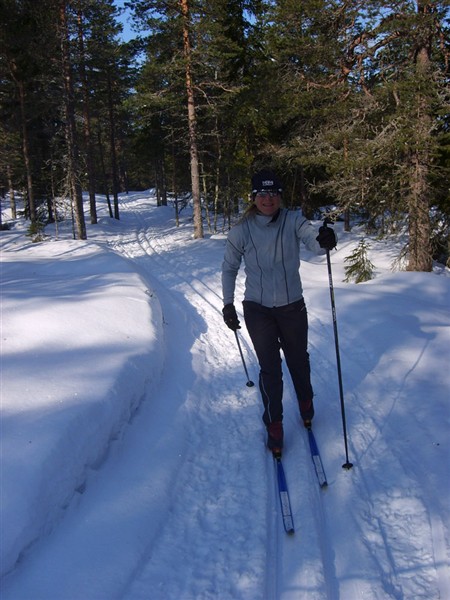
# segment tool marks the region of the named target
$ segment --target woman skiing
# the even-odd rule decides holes
[[[252,177],[252,204],[246,212],[242,220],[231,229],[228,236],[222,269],[223,315],[225,323],[234,332],[241,327],[234,304],[236,278],[243,258],[246,276],[243,309],[245,322],[260,366],[259,383],[264,409],[262,418],[268,432],[267,447],[277,456],[281,456],[283,445],[283,387],[281,349],[292,379],[304,425],[309,428],[314,415],[313,392],[310,379],[310,366],[308,350],[308,322],[299,270],[300,264],[300,242],[318,255],[335,248],[337,240],[333,229],[322,225],[318,232],[300,211],[291,211],[281,207],[282,193],[281,183],[274,172],[263,170]]]

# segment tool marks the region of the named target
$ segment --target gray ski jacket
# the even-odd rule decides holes
[[[300,211],[293,211],[282,208],[274,218],[261,215],[252,215],[245,218],[231,229],[228,235],[222,269],[222,288],[224,305],[234,302],[236,278],[243,258],[245,267],[246,278],[244,300],[252,301],[267,307],[283,306],[302,299],[303,291],[299,270],[300,264],[300,242],[304,243],[309,250],[317,254],[326,254],[325,250],[320,247],[316,239],[318,233],[309,221],[305,219]]]

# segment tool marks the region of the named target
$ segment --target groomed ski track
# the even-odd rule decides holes
[[[302,265],[310,323],[310,349],[317,410],[315,431],[331,487],[323,491],[318,487],[310,456],[306,431],[302,431],[288,375],[285,376],[285,424],[286,448],[283,460],[287,477],[296,532],[295,536],[285,536],[280,517],[273,462],[264,447],[265,441],[260,419],[261,409],[257,388],[248,389],[233,336],[223,325],[221,310],[220,266],[224,243],[223,235],[203,240],[187,240],[183,255],[171,256],[170,236],[187,238],[185,230],[174,228],[172,218],[166,230],[152,226],[152,213],[131,202],[127,207],[137,221],[135,241],[122,240],[116,249],[135,261],[159,297],[168,323],[166,369],[176,374],[178,363],[191,355],[193,370],[192,382],[179,382],[179,401],[189,425],[184,428],[186,454],[177,474],[177,501],[161,535],[152,544],[124,597],[131,600],[143,599],[158,580],[158,560],[169,561],[176,547],[186,558],[185,589],[166,590],[160,597],[298,600],[351,600],[359,598],[407,598],[409,591],[416,597],[439,597],[438,583],[443,584],[444,555],[432,558],[417,537],[417,522],[422,533],[424,512],[419,484],[405,499],[390,479],[386,480],[383,498],[374,498],[370,481],[358,459],[370,464],[378,463],[376,478],[383,478],[383,462],[389,460],[391,475],[399,472],[399,485],[408,453],[387,446],[379,438],[384,427],[389,428],[389,412],[399,397],[398,380],[389,374],[383,382],[366,372],[367,355],[352,343],[341,347],[344,374],[352,390],[358,390],[358,380],[369,382],[373,379],[390,400],[380,408],[379,421],[361,429],[377,438],[376,446],[352,433],[366,453],[363,457],[350,441],[349,450],[356,467],[350,472],[343,470],[344,455],[331,314],[315,312],[314,294],[327,295],[325,259],[307,255]],[[349,394],[350,424],[367,423],[364,391],[359,398]],[[244,326],[240,333],[251,378],[257,381],[257,366]],[[408,504],[406,519],[400,510],[398,523],[386,511],[384,520],[382,502]],[[208,272],[210,261],[201,259],[212,251],[218,255],[217,267]],[[243,277],[241,273],[236,294],[238,311],[243,294]],[[184,549],[178,533],[187,527],[191,529]],[[437,532],[427,531],[425,538],[439,537],[443,523],[437,523]],[[407,573],[410,562],[421,566],[410,579]],[[197,505],[188,506],[194,480]],[[188,330],[190,338],[180,345],[182,331]],[[219,498],[211,498],[207,488],[220,491]],[[322,285],[314,285],[318,272]],[[357,568],[352,566],[352,557],[357,557]],[[376,492],[384,487],[377,479]],[[242,385],[235,373],[242,371]]]
[[[175,229],[172,224],[164,231],[151,225],[152,214],[129,203],[121,208],[130,211],[136,222],[134,240],[127,238],[114,243],[114,250],[134,261],[144,278],[160,300],[166,332],[166,370],[161,381],[177,379],[177,374],[188,370],[179,368],[180,362],[193,361],[193,381],[178,381],[176,394],[183,417],[181,424],[185,438],[184,452],[169,492],[177,501],[166,518],[159,516],[165,524],[157,539],[149,540],[148,550],[123,593],[124,600],[146,599],[150,588],[157,598],[283,599],[304,597],[321,599],[337,597],[327,589],[327,551],[321,541],[324,534],[320,493],[311,466],[306,434],[300,427],[296,411],[292,407],[292,417],[286,427],[293,446],[284,459],[297,533],[291,537],[285,536],[280,515],[273,460],[266,450],[258,388],[248,388],[234,337],[223,325],[220,274],[220,261],[211,273],[204,269],[209,260],[202,261],[203,252],[212,252],[211,246],[224,248],[224,236],[202,241],[187,240],[184,256],[170,257],[170,236],[186,236],[186,231]],[[172,582],[159,582],[160,567],[173,561],[174,566],[186,564],[186,574]],[[257,367],[244,326],[239,334],[251,378],[257,382]],[[243,279],[241,275],[237,288],[237,297],[243,298]],[[288,385],[286,404],[293,404]],[[177,585],[183,578],[186,584],[183,590]],[[184,539],[180,533],[187,529],[188,533]],[[189,332],[188,341],[184,337],[186,328]],[[236,378],[236,370],[243,375]],[[191,504],[194,496],[198,504]]]
[[[431,521],[427,520],[429,482],[414,475],[414,459],[400,435],[401,425],[388,419],[400,401],[408,402],[408,378],[421,360],[421,348],[410,348],[397,364],[372,365],[371,347],[377,348],[374,356],[382,356],[383,340],[376,330],[356,331],[351,329],[352,290],[337,295],[337,313],[347,410],[351,472],[341,469],[345,460],[337,382],[331,312],[318,308],[329,294],[325,258],[303,253],[301,266],[310,325],[310,353],[316,405],[314,428],[329,486],[320,490],[311,460],[306,431],[301,427],[289,377],[285,375],[285,450],[283,458],[296,532],[290,537],[283,530],[273,462],[265,447],[258,388],[247,386],[234,336],[223,324],[220,275],[225,235],[207,236],[202,240],[192,240],[192,222],[183,212],[181,226],[175,227],[173,207],[156,207],[154,198],[144,194],[132,194],[121,198],[121,222],[111,222],[107,239],[97,241],[132,263],[141,276],[161,321],[163,365],[160,381],[149,381],[147,393],[131,422],[110,449],[106,460],[90,479],[83,494],[55,530],[23,563],[30,581],[54,583],[54,589],[78,588],[78,598],[44,598],[48,600],[360,600],[438,600],[450,591],[446,570],[448,559],[444,526],[438,514]],[[433,418],[428,423],[419,410],[403,410],[402,418],[421,422],[410,430],[421,431],[417,444],[433,443]],[[258,368],[244,325],[239,334],[250,377],[257,383]],[[64,577],[48,569],[52,556],[58,556]],[[238,278],[236,306],[240,314],[244,274]],[[77,565],[73,565],[72,546],[77,547]],[[4,600],[25,600],[11,593]],[[361,336],[370,343],[361,345]]]

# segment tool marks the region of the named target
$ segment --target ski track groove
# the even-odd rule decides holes
[[[249,513],[257,519],[258,510],[243,511],[241,502],[248,502],[248,492],[242,486],[252,482],[251,489],[258,485],[244,464],[245,477],[238,476],[243,467],[239,445],[234,453],[227,446],[227,440],[237,436],[244,440],[249,431],[240,433],[231,415],[236,406],[246,408],[248,401],[241,399],[242,393],[227,389],[225,376],[217,376],[224,358],[223,345],[230,355],[237,352],[230,340],[221,339],[221,348],[208,342],[208,329],[201,332],[195,343],[196,349],[193,359],[201,363],[204,371],[215,379],[215,387],[221,391],[206,402],[206,406],[199,407],[194,387],[189,393],[185,406],[188,415],[197,414],[196,422],[189,422],[186,428],[196,435],[190,440],[192,448],[181,469],[173,493],[177,501],[158,539],[147,551],[132,582],[130,582],[123,598],[145,598],[151,584],[155,598],[179,597],[188,598],[212,598],[214,589],[223,589],[223,598],[251,598],[259,596],[248,582],[265,580],[265,571],[268,560],[264,550],[268,544],[260,537],[266,535],[267,522],[248,531]],[[133,242],[114,243],[114,249],[136,262],[148,281],[153,282],[158,296],[163,289],[170,300],[180,292],[201,317],[212,314],[203,307],[205,301],[214,306],[217,316],[212,328],[223,327],[220,296],[196,277],[186,276],[180,266],[164,258],[164,247],[146,228],[138,216],[139,231]],[[239,555],[223,557],[227,567],[234,575],[228,582],[229,574],[222,572],[214,560],[202,555],[201,547],[211,548],[220,543],[221,527],[214,524],[222,521],[216,517],[218,512],[223,515],[222,520],[229,518],[234,522],[241,521],[244,538],[235,540],[238,546],[250,537],[254,537],[255,551],[244,566]],[[223,490],[223,498],[211,499],[205,493],[211,474],[207,471],[211,461],[211,454],[204,457],[203,439],[207,439],[208,424],[212,418],[222,418],[226,435],[207,448],[214,456],[213,460],[218,467],[214,480],[216,489]],[[155,588],[161,564],[174,559],[176,553],[176,564],[185,565],[184,580],[191,585],[191,589],[177,589],[178,578],[171,582],[160,582]],[[197,531],[202,532],[202,543],[195,549],[188,549],[189,541],[197,536]],[[188,505],[193,494],[199,497],[198,505],[185,510],[177,508]],[[186,548],[196,555],[196,561],[190,561]],[[227,544],[217,552],[226,552]],[[183,301],[180,296],[179,303],[183,309]],[[267,506],[267,499],[263,498],[263,504]],[[203,566],[195,571],[198,563]],[[257,500],[256,508],[262,503]]]
[[[282,521],[279,509],[279,501],[276,474],[274,467],[273,471],[274,487],[274,497],[272,501],[275,505],[275,533],[274,538],[277,551],[277,559],[273,586],[275,590],[274,598],[281,598],[283,595],[283,586],[285,583],[285,577],[280,575],[283,570],[283,559],[285,551],[285,546],[293,545],[292,540],[287,538],[283,529]],[[320,556],[325,556],[323,549],[325,536],[323,529],[320,529],[320,523],[324,524],[324,518],[316,523],[316,533],[320,534],[317,539],[322,541],[320,552]],[[157,252],[161,246],[156,238],[152,238],[151,242],[147,241],[153,251]],[[308,444],[303,444],[303,454],[302,459],[308,460],[310,456]],[[311,515],[308,515],[309,509],[313,504],[306,502],[307,510],[303,506],[303,513],[307,515],[304,521],[311,521]],[[310,472],[309,485],[316,491],[317,483],[314,473],[312,480]],[[296,539],[297,543],[303,544],[301,529],[299,528]],[[311,596],[315,582],[313,577],[311,577],[312,586],[307,593]],[[323,591],[319,582],[319,597],[323,599]],[[321,573],[323,569],[315,563],[315,567],[317,572]],[[307,586],[303,583],[302,593],[306,590]],[[311,538],[309,545],[310,549],[314,542]],[[298,438],[301,438],[301,432],[297,431]],[[297,429],[299,423],[297,414]],[[247,348],[248,350],[248,343],[246,340]],[[289,597],[289,593],[284,597]],[[297,591],[293,593],[296,595]],[[289,474],[287,476],[289,480]]]
[[[324,443],[326,430],[330,436],[329,421],[333,420],[333,438],[339,438],[341,422],[332,327],[310,312],[310,352],[312,356],[312,372],[320,418],[317,437],[329,483],[329,490],[318,489],[306,436],[296,435],[291,451],[286,452],[284,459],[296,530],[296,535],[289,539],[282,528],[275,474],[272,470],[273,485],[266,498],[266,515],[268,546],[276,548],[277,558],[275,566],[269,557],[260,558],[259,570],[265,573],[265,592],[269,598],[288,600],[300,593],[307,593],[309,598],[334,600],[369,596],[373,590],[368,582],[374,573],[381,582],[385,598],[405,599],[410,587],[418,597],[439,598],[438,591],[434,584],[437,558],[415,543],[414,522],[423,522],[424,509],[419,486],[405,500],[398,497],[398,487],[391,490],[392,482],[384,482],[375,467],[386,455],[394,464],[390,470],[401,473],[405,459],[401,451],[393,451],[384,444],[383,432],[407,382],[408,373],[399,387],[397,381],[381,380],[377,370],[366,373],[367,364],[371,364],[370,351],[364,345],[340,346],[344,393],[347,404],[347,426],[350,461],[355,462],[355,467],[349,472],[342,470],[342,441],[332,438],[328,448]],[[148,262],[144,269],[147,280],[163,287],[174,301],[181,293],[180,306],[187,301],[193,306],[200,318],[207,316],[211,321],[211,310],[205,310],[205,303],[213,307],[217,317],[212,324],[212,334],[222,326],[219,268],[216,273],[202,273],[201,264],[189,263],[189,249],[186,250],[186,264],[177,262],[167,255],[164,236],[178,233],[152,230],[151,222],[128,206],[138,225],[134,241],[115,245],[115,249],[126,255],[142,267],[143,258]],[[208,329],[197,334],[201,357],[216,380],[216,387],[226,389],[226,378],[218,370],[218,365],[223,366],[224,345],[236,368],[242,368],[232,337],[221,335],[221,348],[209,340]],[[386,397],[370,423],[363,407],[369,393],[359,391],[371,381],[376,390],[386,389]],[[309,588],[302,576],[295,582],[286,582],[285,573],[292,562],[292,545],[309,573],[314,572]],[[355,574],[340,556],[346,535],[356,540],[352,552],[357,552],[366,572]],[[352,516],[346,520],[352,523],[353,532],[342,530],[331,511],[327,496],[333,496],[332,509],[349,510],[347,503],[350,493],[353,499]],[[195,462],[187,469],[178,488],[180,496],[193,477],[201,481],[204,466]],[[409,502],[408,507],[400,506],[398,514],[401,522],[389,522],[390,512],[383,513],[384,503]],[[409,555],[416,566],[415,581],[408,581],[406,560]],[[243,330],[240,335],[243,341],[246,356],[251,356],[253,371],[255,366],[251,345]],[[207,533],[209,524],[204,514],[196,513],[194,522]],[[444,526],[440,523],[429,523],[429,538],[433,539],[433,527],[438,537]],[[198,587],[198,598],[208,598],[207,585],[204,580]],[[236,581],[235,593],[237,598],[249,598]],[[289,429],[299,428],[295,406]],[[375,488],[370,482],[368,472],[380,479]],[[286,405],[295,405],[292,394],[286,393]],[[206,410],[201,425],[207,429],[209,417]],[[231,405],[236,402],[236,390],[227,390],[231,395]],[[384,489],[380,498],[372,497],[375,489]],[[227,450],[223,447],[217,454],[218,462]],[[342,583],[342,573],[344,569],[351,575]],[[242,293],[242,278],[238,283],[237,295]],[[213,402],[223,402],[223,395],[219,393]],[[335,402],[330,402],[330,389],[334,390]],[[411,368],[412,373],[420,360],[419,355]],[[404,572],[399,572],[398,565],[405,563]],[[230,474],[226,470],[220,473],[221,479]],[[346,372],[346,364],[351,364],[351,374]],[[228,464],[228,468],[238,459],[237,455]],[[216,580],[219,590],[225,584]],[[186,577],[201,577],[197,572]],[[182,528],[183,514],[177,527]],[[357,423],[365,423],[359,431]],[[243,439],[249,432],[242,431]],[[309,462],[306,472],[303,464]],[[309,544],[308,553],[303,547]]]
[[[311,599],[323,600],[326,586],[323,562],[325,533],[321,528],[323,517],[316,521],[310,496],[312,492],[295,493],[290,489],[293,512],[297,511],[298,519],[294,513],[294,521],[297,531],[291,538],[285,534],[280,513],[275,464],[272,469],[266,470],[267,481],[273,481],[266,502],[267,535],[269,540],[268,547],[273,548],[277,558],[275,562],[272,555],[266,558],[264,569],[265,589],[268,598],[274,600],[296,598],[299,593],[303,594],[307,593]],[[134,250],[130,253],[129,244],[125,244],[129,258],[133,259],[138,255],[144,256],[149,262],[146,268],[150,280],[155,279],[169,290],[181,291],[184,296],[195,308],[198,314],[212,314],[204,306],[204,301],[212,305],[217,313],[217,326],[223,328],[221,309],[221,296],[214,290],[220,290],[220,268],[217,269],[216,278],[213,283],[214,289],[194,275],[200,269],[197,264],[188,264],[189,274],[186,274],[186,268],[165,255],[164,234],[158,231],[153,232],[151,226],[138,214],[134,213],[138,226]],[[295,483],[299,463],[301,463],[303,475],[307,474],[307,489],[312,487],[317,495],[315,473],[311,473],[312,465],[307,439],[306,443],[300,427],[297,404],[288,399],[289,403],[295,405],[296,416],[294,453],[290,457],[291,466],[287,471],[288,485],[290,478]],[[286,581],[292,561],[292,556],[296,554],[308,564],[308,576],[299,581],[290,583]],[[206,352],[208,361],[214,373],[214,366],[223,354],[223,348],[217,349],[217,344],[210,344]],[[244,329],[238,333],[246,356],[250,357],[251,367],[256,368],[252,348]],[[241,368],[235,344],[229,342],[229,354],[237,357],[237,368]],[[243,296],[243,277],[237,281],[236,296]],[[266,452],[263,457],[269,464],[274,461]],[[133,600],[137,593],[136,584],[133,588]],[[261,448],[266,440],[261,434]],[[148,571],[147,576],[151,579],[157,572],[157,568],[151,577]],[[301,457],[296,446],[301,445]],[[243,439],[248,436],[248,432],[243,432]],[[212,355],[213,359],[212,364],[208,357]],[[304,537],[309,538],[306,546]],[[225,336],[221,336],[222,343]]]
[[[297,531],[293,539],[287,537],[284,531],[280,514],[276,475],[273,468],[271,477],[273,481],[272,494],[268,500],[267,519],[273,523],[269,537],[276,549],[277,560],[275,564],[269,559],[266,565],[266,588],[268,596],[274,600],[296,598],[299,594],[308,594],[308,598],[320,600],[327,598],[334,600],[336,590],[335,577],[332,561],[332,553],[326,550],[329,537],[321,497],[322,491],[318,489],[307,440],[301,431],[297,411],[296,401],[288,398],[286,402],[295,406],[295,434],[297,445],[300,439],[301,455],[295,447],[296,459],[292,454],[287,475],[293,507],[295,527]],[[204,283],[190,273],[188,278],[180,269],[180,265],[164,255],[165,249],[162,234],[158,232],[153,233],[141,216],[134,213],[139,223],[136,236],[137,254],[143,254],[151,260],[151,267],[147,268],[150,278],[155,277],[171,290],[181,291],[200,315],[205,312],[203,305],[205,301],[213,305],[218,314],[218,320],[222,322],[220,296]],[[292,545],[299,551],[299,560],[304,560],[308,565],[308,576],[302,577],[300,581],[290,583],[286,581],[292,560]],[[302,473],[307,482],[306,489],[311,491],[299,493],[294,475],[300,461],[302,462]],[[246,355],[252,356],[252,349],[245,333],[241,331]],[[242,294],[243,281],[238,281],[237,294]],[[236,350],[232,345],[230,352],[236,354]],[[220,289],[220,280],[214,283]],[[217,351],[213,343],[213,355]],[[318,505],[318,510],[314,511],[313,506]],[[289,484],[291,478],[294,485]]]

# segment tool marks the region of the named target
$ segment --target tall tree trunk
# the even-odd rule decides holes
[[[120,219],[119,211],[118,194],[119,181],[118,176],[118,168],[116,147],[115,130],[114,101],[113,103],[113,88],[110,70],[108,67],[107,75],[108,97],[109,120],[110,134],[110,147],[111,157],[112,179],[112,186],[114,206],[114,218],[118,220]]]
[[[219,206],[220,188],[220,184],[222,156],[222,142],[220,133],[220,129],[219,120],[216,111],[215,118],[215,130],[216,152],[216,164],[214,178],[214,192],[213,203],[214,209],[213,232],[216,233],[217,231],[218,216]]]
[[[200,162],[199,166],[200,170],[200,175],[201,187],[203,191],[204,204],[205,208],[205,217],[209,232],[212,232],[209,205],[208,193],[207,182],[207,176],[204,169],[204,163]]]
[[[30,221],[34,224],[37,220],[37,215],[36,204],[34,194],[31,163],[29,148],[28,135],[26,121],[25,98],[24,86],[21,81],[19,84],[19,92],[21,116],[22,128],[22,147],[25,167],[26,171],[27,189],[27,197]]]
[[[162,195],[162,203],[163,207],[168,205],[167,194],[167,181],[166,177],[165,160],[165,151],[163,157],[161,160],[161,170],[163,186]]]
[[[68,171],[69,185],[75,222],[74,236],[79,239],[87,239],[85,219],[83,209],[82,189],[79,177],[79,163],[78,148],[76,138],[76,129],[73,84],[71,69],[66,11],[66,0],[62,0],[59,5],[59,19],[61,42],[61,48],[62,64],[64,84],[64,101],[66,116],[66,133],[68,160]]]
[[[183,17],[183,44],[185,60],[185,70],[187,99],[190,159],[191,183],[193,200],[194,222],[194,238],[203,238],[203,227],[201,206],[200,189],[199,163],[197,141],[197,129],[195,103],[194,91],[191,68],[192,59],[189,32],[189,9],[188,0],[180,0],[180,4]]]
[[[177,165],[175,149],[176,144],[174,134],[173,127],[170,132],[170,144],[172,160],[172,171],[171,184],[172,192],[174,197],[175,215],[176,226],[179,227],[180,223],[179,218],[179,204],[177,184],[177,172],[176,165]]]
[[[12,171],[11,166],[7,163],[6,168],[7,179],[10,202],[11,217],[14,221],[17,217],[17,213],[15,197],[14,188],[12,178]]]
[[[79,7],[77,16],[78,28],[78,40],[80,59],[80,63],[79,67],[81,84],[82,84],[83,101],[84,135],[86,150],[86,156],[88,179],[88,187],[90,207],[90,216],[92,224],[97,224],[98,220],[97,216],[95,190],[95,179],[94,158],[93,143],[91,129],[89,90],[86,73],[83,22],[82,10]]]
[[[101,171],[103,179],[104,193],[106,197],[109,213],[110,218],[114,217],[109,194],[108,183],[108,179],[106,171],[104,156],[102,139],[100,127],[97,132],[98,136],[98,151],[101,167]]]
[[[26,111],[26,104],[25,100],[26,94],[24,85],[17,74],[17,65],[13,59],[10,64],[10,71],[13,79],[17,87],[19,97],[22,143],[22,150],[26,174],[27,188],[27,198],[29,218],[33,224],[37,221],[37,215],[34,195],[32,174],[29,147]]]
[[[429,186],[428,181],[430,162],[430,148],[432,124],[430,107],[425,87],[430,76],[431,68],[429,38],[431,34],[421,30],[421,37],[416,53],[416,66],[417,80],[420,86],[416,98],[415,146],[412,150],[409,208],[409,258],[408,271],[432,271],[431,231]],[[431,10],[429,1],[418,0],[417,5],[418,13],[425,15]]]

